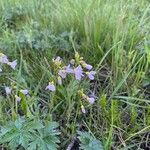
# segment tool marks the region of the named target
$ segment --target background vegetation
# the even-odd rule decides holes
[[[79,131],[88,131],[92,137],[87,137],[90,135],[83,135],[83,137],[98,139],[105,150],[125,150],[150,149],[150,137],[149,133],[150,127],[150,4],[149,0],[80,0],[12,0],[0,0],[0,52],[6,54],[9,58],[18,60],[17,71],[11,71],[6,67],[4,72],[0,72],[0,121],[1,129],[0,140],[1,146],[9,149],[14,144],[10,143],[10,138],[5,141],[3,136],[5,133],[6,124],[11,120],[11,130],[8,126],[7,131],[14,130],[15,122],[28,126],[26,133],[28,140],[31,135],[27,133],[31,129],[31,133],[36,133],[40,137],[45,137],[46,130],[51,131],[46,128],[55,121],[59,123],[58,129],[60,133],[54,133],[59,136],[59,140],[54,138],[55,143],[61,141],[58,145],[58,149],[66,149],[74,138],[78,144],[77,136],[81,134]],[[51,72],[49,68],[49,63],[54,57],[59,56],[66,62],[73,58],[76,51],[83,56],[85,61],[93,65],[97,73],[94,81],[91,82],[83,81],[82,86],[88,94],[94,93],[97,97],[95,102],[92,106],[88,106],[86,114],[82,114],[80,108],[79,100],[74,98],[74,94],[77,90],[76,82],[73,80],[68,81],[57,94],[53,107],[50,102],[51,96],[44,88],[51,77]],[[26,105],[34,105],[31,114],[19,112],[18,114],[13,115],[11,111],[13,107],[12,97],[7,97],[4,88],[12,83],[22,88],[27,88],[30,92],[31,98]],[[27,147],[30,150],[42,147],[33,143],[37,146]],[[79,137],[80,141],[83,142],[82,148],[86,150],[83,139]],[[19,149],[23,148],[25,144],[18,143]],[[8,136],[12,138],[10,133],[8,131]],[[57,128],[56,123],[53,128]],[[37,126],[33,125],[36,121]],[[19,129],[25,128],[19,126]],[[46,149],[55,149],[50,147]],[[43,146],[43,150],[47,148]],[[33,124],[28,125],[28,122]]]

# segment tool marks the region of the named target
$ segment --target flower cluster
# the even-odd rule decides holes
[[[77,53],[75,55],[75,59],[72,59],[68,65],[63,65],[62,60],[59,56],[55,59],[52,60],[53,64],[55,67],[57,79],[57,83],[60,85],[62,84],[62,80],[64,80],[67,76],[68,75],[70,74],[74,76],[76,80],[81,81],[82,78],[87,76],[89,79],[90,80],[94,80],[94,77],[96,73],[95,71],[92,71],[93,66],[89,64],[86,63],[83,59],[83,57],[79,57],[81,56]],[[54,81],[50,82],[48,86],[47,85],[46,90],[55,91],[54,85]]]
[[[25,95],[23,96],[28,96],[29,95],[29,91],[26,89],[23,89],[19,90],[18,95],[16,95],[15,94],[15,99],[18,103],[19,102],[21,101],[21,96],[18,96],[21,94]],[[13,90],[16,90],[16,86],[8,87],[7,85],[5,88],[6,95],[8,96],[13,93]]]
[[[21,89],[23,90],[19,90],[19,93],[23,94],[24,96],[28,96],[29,92],[27,89]],[[15,95],[15,97],[16,101],[20,102],[21,101],[21,97],[17,95]]]
[[[11,67],[11,68],[15,70],[16,69],[17,61],[18,60],[15,60],[11,62],[9,61],[7,56],[2,53],[0,53],[0,64],[6,64]],[[2,72],[2,66],[0,66],[0,72]]]
[[[14,71],[16,68],[17,64],[17,60],[12,61],[12,62],[9,61],[7,56],[5,54],[1,53],[0,54],[0,65],[5,64],[6,64],[12,68]],[[17,88],[15,87],[17,86],[13,86],[13,88],[11,87],[6,86],[5,89],[6,94],[7,96],[13,93],[12,92],[12,91]],[[21,93],[25,95],[26,95],[28,94],[28,90],[24,89],[26,90],[20,90]],[[15,99],[18,101],[22,100],[21,99],[19,96],[15,95]],[[0,66],[0,72],[2,72],[2,66]]]
[[[90,96],[90,97],[85,94],[84,95],[83,89],[81,90],[79,90],[78,93],[82,100],[84,100],[91,104],[93,104],[95,101],[95,97],[93,96],[94,97]],[[81,107],[81,111],[84,113],[86,113],[86,111],[82,103]]]
[[[52,65],[54,68],[54,72],[56,79],[54,81],[48,82],[50,83],[46,86],[45,90],[50,90],[48,91],[54,92],[56,89],[56,85],[62,85],[64,79],[69,75],[73,76],[76,80],[80,81],[84,78],[88,78],[90,80],[94,80],[94,77],[96,73],[96,71],[93,71],[93,66],[89,64],[86,63],[83,59],[83,57],[79,57],[81,56],[76,52],[75,54],[75,58],[70,60],[69,64],[68,65],[64,65],[62,60],[59,56],[56,58],[52,60]],[[81,98],[87,101],[91,104],[93,104],[95,100],[93,97],[86,96],[83,92],[79,91]],[[82,105],[81,104],[81,109],[84,114],[86,112],[84,111],[83,110],[84,106]]]

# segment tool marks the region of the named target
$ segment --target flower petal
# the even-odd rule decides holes
[[[89,64],[85,64],[85,68],[89,70],[90,70],[94,67],[93,66]]]
[[[12,89],[9,87],[5,87],[5,91],[7,95],[11,94]]]
[[[65,70],[59,70],[58,75],[62,77],[63,79],[66,78],[67,73],[66,72]]]
[[[77,80],[81,80],[82,76],[85,76],[83,74],[83,70],[81,66],[79,65],[78,67],[74,69],[75,77]]]
[[[95,100],[93,97],[88,97],[87,99],[91,105],[92,104],[96,101]]]
[[[25,95],[26,95],[30,92],[26,89],[24,90],[20,90],[20,92],[24,94]]]
[[[74,72],[74,71],[70,66],[69,64],[66,68],[66,72],[69,73],[73,74]]]
[[[15,97],[16,101],[20,102],[21,100],[21,98],[19,96],[15,95]]]
[[[10,65],[11,68],[15,70],[16,69],[17,61],[17,60],[12,61],[14,62],[9,62],[8,65]]]
[[[88,74],[88,76],[90,80],[94,80],[94,76],[92,74]]]
[[[0,62],[4,64],[7,64],[9,62],[7,56],[3,54],[1,54],[0,57]]]
[[[54,85],[55,84],[50,83],[49,84],[45,89],[46,90],[53,91],[57,90],[56,89]]]

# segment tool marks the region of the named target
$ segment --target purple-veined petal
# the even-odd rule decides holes
[[[83,73],[83,70],[81,66],[79,65],[78,67],[74,69],[75,77],[76,79],[80,81],[81,79],[83,75],[84,77]]]

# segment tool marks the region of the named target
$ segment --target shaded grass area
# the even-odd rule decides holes
[[[9,110],[9,105],[4,97],[4,87],[13,81],[21,87],[28,88],[34,96],[33,101],[36,107],[34,115],[46,120],[54,120],[60,123],[61,139],[60,147],[65,149],[68,144],[76,134],[76,131],[81,125],[84,131],[90,131],[96,137],[102,141],[105,149],[136,149],[141,148],[145,149],[149,147],[150,109],[149,103],[150,97],[150,36],[150,5],[148,0],[128,0],[126,1],[122,0],[118,1],[100,0],[73,0],[56,0],[58,1],[50,0],[34,0],[30,1],[10,0],[8,1],[0,0],[0,12],[1,16],[0,27],[0,50],[11,58],[17,58],[19,63],[18,71],[12,74],[8,73],[1,74],[0,83],[0,90],[3,96],[1,96],[0,104],[0,120],[1,124],[5,124],[10,119],[12,119],[11,115],[6,113],[5,108]],[[95,80],[90,83],[85,82],[82,86],[89,92],[93,92],[97,96],[97,100],[93,106],[88,108],[86,115],[80,114],[79,100],[73,99],[73,94],[77,91],[76,82],[70,81],[65,87],[63,93],[61,91],[57,96],[55,102],[50,114],[48,115],[50,107],[48,103],[50,95],[45,92],[44,87],[46,83],[51,77],[51,72],[49,68],[49,63],[54,56],[61,56],[67,63],[77,50],[87,61],[96,68],[97,74]]]

